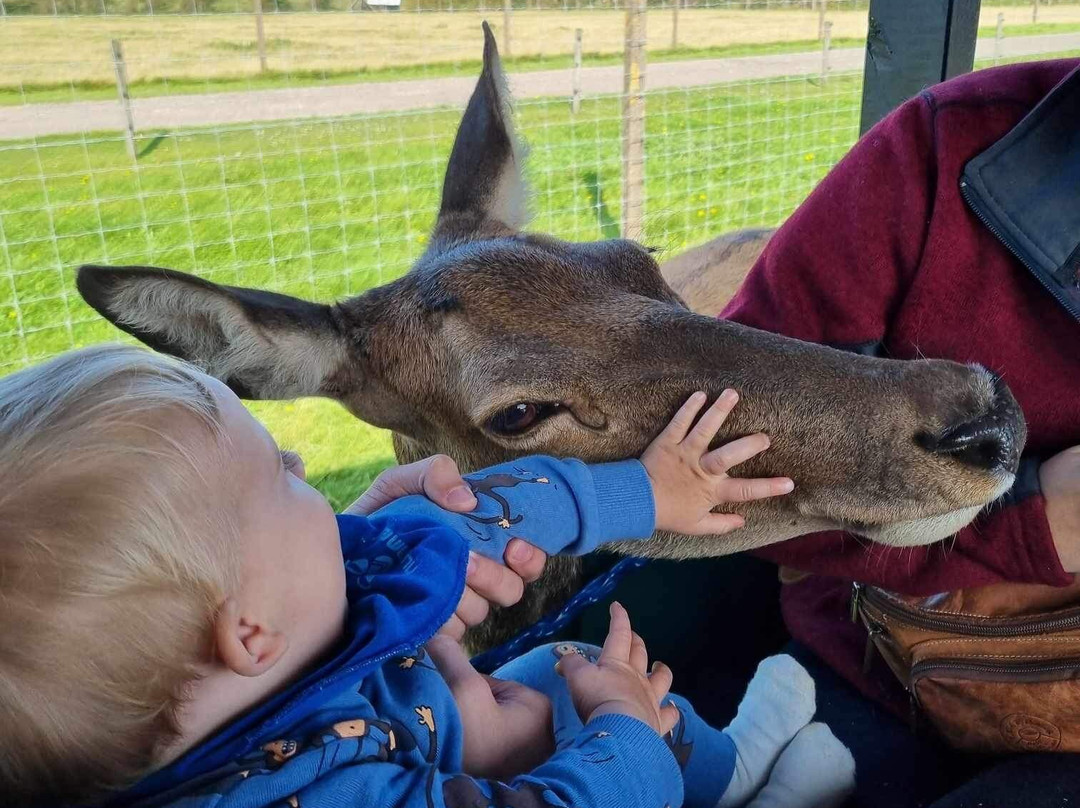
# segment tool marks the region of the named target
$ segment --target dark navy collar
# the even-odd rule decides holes
[[[986,226],[1017,257],[1062,306],[1080,322],[1080,66],[1072,71],[1002,139],[967,163],[960,181],[961,192],[969,207]]]

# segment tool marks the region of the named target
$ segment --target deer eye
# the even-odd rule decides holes
[[[520,402],[502,410],[489,419],[487,426],[491,431],[501,435],[519,435],[541,421],[549,417],[560,409],[560,405],[551,403]]]

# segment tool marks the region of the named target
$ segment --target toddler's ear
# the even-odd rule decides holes
[[[268,671],[281,659],[288,647],[287,637],[258,620],[242,615],[235,600],[228,598],[222,605],[217,614],[214,627],[215,653],[219,661],[236,674],[248,677],[260,676]]]

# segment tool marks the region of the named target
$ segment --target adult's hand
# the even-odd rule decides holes
[[[426,645],[427,651],[450,688],[461,720],[464,738],[463,747],[463,772],[472,776],[508,781],[518,775],[525,774],[548,759],[555,752],[551,702],[542,693],[515,682],[482,675],[475,670],[458,641],[443,635],[434,637]]]
[[[508,543],[504,556],[506,567],[484,557],[470,553],[465,589],[454,615],[440,631],[460,640],[467,627],[478,625],[485,619],[492,603],[508,607],[520,600],[526,584],[539,577],[546,563],[546,553],[519,539],[513,539]],[[393,467],[383,472],[362,496],[346,509],[346,514],[367,515],[401,497],[422,494],[441,507],[454,512],[469,512],[478,505],[475,497],[461,475],[454,461],[445,455],[436,455],[411,464]]]
[[[1063,568],[1069,573],[1080,573],[1080,445],[1064,450],[1041,464],[1039,472],[1041,488],[1046,502],[1046,515],[1054,542]]]

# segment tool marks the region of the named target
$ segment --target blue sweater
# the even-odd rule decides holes
[[[628,716],[607,715],[589,722],[572,745],[557,752],[538,768],[507,783],[475,779],[462,773],[463,730],[450,690],[420,647],[451,616],[462,593],[469,548],[499,561],[508,539],[522,536],[549,553],[585,553],[610,540],[648,538],[654,529],[654,508],[649,478],[638,461],[593,466],[535,456],[467,476],[480,502],[476,511],[467,515],[450,514],[420,496],[400,499],[370,517],[338,516],[347,576],[348,611],[345,635],[336,651],[303,678],[245,714],[174,763],[143,780],[111,804],[188,808],[339,807],[468,808],[575,806],[582,808],[658,808],[681,805],[684,782],[672,751],[653,729]]]

